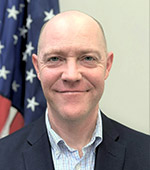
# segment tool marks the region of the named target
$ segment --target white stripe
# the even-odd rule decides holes
[[[0,134],[0,138],[4,137],[8,135],[9,135],[10,126],[17,113],[18,112],[16,108],[12,107],[11,106],[10,110],[7,120]]]

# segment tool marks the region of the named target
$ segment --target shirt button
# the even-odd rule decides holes
[[[77,164],[75,168],[75,170],[80,170],[81,168],[80,164]]]

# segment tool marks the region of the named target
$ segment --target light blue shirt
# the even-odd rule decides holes
[[[45,122],[46,120],[46,125],[50,143],[51,145],[51,150],[54,164],[55,170],[94,170],[95,160],[95,152],[96,148],[102,141],[102,121],[100,112],[98,113],[98,117],[96,127],[93,133],[91,140],[87,145],[83,147],[82,152],[83,150],[83,155],[80,159],[80,157],[78,152],[79,151],[69,147],[65,142],[51,127],[48,116],[48,112],[46,110],[46,117]]]

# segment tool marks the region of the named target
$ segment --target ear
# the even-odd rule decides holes
[[[36,71],[38,79],[40,80],[39,68],[38,61],[38,56],[36,54],[32,54],[32,62]]]
[[[111,52],[107,54],[107,61],[106,66],[105,77],[105,81],[109,75],[110,70],[113,62],[113,53]]]

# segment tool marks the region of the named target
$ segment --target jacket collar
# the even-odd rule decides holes
[[[108,170],[122,170],[123,164],[124,164],[125,150],[125,146],[119,143],[118,141],[120,136],[119,134],[114,127],[111,120],[108,118],[102,113],[103,131],[103,142],[97,147],[95,165],[95,170],[103,169]]]
[[[51,150],[47,134],[46,129],[45,123],[44,122],[45,116],[43,115],[39,120],[32,124],[33,128],[32,128],[27,140],[28,145],[28,149],[26,149],[23,153],[23,155],[25,163],[26,170],[38,170],[36,169],[44,170],[51,169],[49,170],[54,170],[54,166],[53,164]]]

